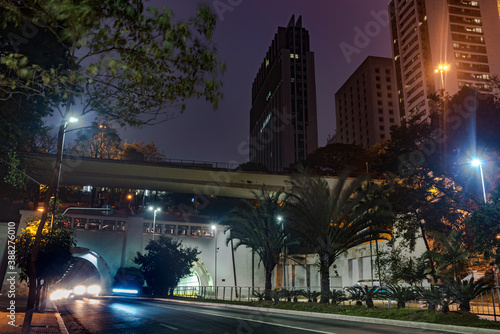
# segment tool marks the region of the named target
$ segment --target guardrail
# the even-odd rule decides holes
[[[181,286],[174,289],[174,295],[178,296],[229,301],[237,301],[248,302],[258,300],[258,295],[264,293],[265,289],[261,287],[239,286],[218,286],[215,290],[213,286]],[[477,315],[492,316],[495,321],[500,317],[500,287],[496,286],[478,296],[470,303],[471,307],[471,312]],[[427,309],[427,303],[423,300],[411,300],[406,303],[406,308],[413,309]],[[373,301],[379,307],[385,307],[392,308],[397,307],[397,303],[393,300],[389,299],[381,299],[379,298]],[[285,289],[295,291],[295,290],[320,291],[320,286],[312,286],[310,287],[290,287]],[[450,311],[457,311],[459,307],[457,303],[450,304]],[[342,287],[332,287],[331,290],[336,289],[346,289]],[[299,298],[298,301],[307,301],[307,298]],[[280,301],[286,301],[286,297],[280,297]],[[344,306],[350,302],[343,302]]]

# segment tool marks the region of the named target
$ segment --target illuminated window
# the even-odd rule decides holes
[[[102,230],[107,231],[112,231],[114,230],[115,222],[114,220],[105,220],[103,221]]]
[[[73,228],[78,229],[85,229],[86,223],[87,223],[87,219],[85,218],[75,218],[74,221]]]

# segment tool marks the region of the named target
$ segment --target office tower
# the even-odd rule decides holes
[[[395,82],[394,63],[391,58],[369,56],[356,70],[335,94],[336,122],[336,143],[354,144],[367,148],[390,136],[390,126],[400,125],[397,97],[397,90]]]
[[[500,75],[500,17],[499,13],[500,3],[496,0],[392,0],[389,5],[391,32],[398,90],[399,107],[402,119],[409,118],[415,113],[423,111],[428,115],[431,108],[428,98],[430,94],[439,93],[443,90],[451,96],[464,86],[475,87],[482,91],[491,91],[492,87],[489,81],[493,75]]]
[[[264,164],[269,171],[280,172],[288,169],[290,165],[304,159],[317,148],[317,122],[314,53],[310,51],[308,31],[302,27],[302,20],[300,16],[296,22],[293,15],[287,27],[279,27],[269,48],[252,85],[252,106],[250,112],[250,147],[249,158],[250,162]]]

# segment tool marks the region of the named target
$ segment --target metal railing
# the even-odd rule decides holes
[[[248,302],[258,300],[258,295],[264,293],[265,289],[263,287],[237,286],[217,286],[215,291],[213,286],[179,286],[174,291],[174,295],[178,296],[202,299],[211,299],[225,301],[235,301]],[[476,297],[470,304],[472,313],[483,316],[490,316],[496,321],[500,314],[500,286],[495,286]],[[427,303],[423,300],[415,300],[407,301],[405,307],[409,309],[427,309]],[[377,298],[374,302],[379,307],[396,308],[397,304],[394,300]],[[292,290],[321,291],[319,286],[313,286],[309,287],[291,287],[285,289]],[[458,311],[459,306],[456,302],[449,305],[450,311]],[[308,301],[306,297],[301,297],[297,300],[300,302]],[[332,287],[331,290],[336,289],[345,289],[341,287]],[[286,301],[286,298],[280,297],[280,301]],[[348,301],[342,304],[349,305]]]

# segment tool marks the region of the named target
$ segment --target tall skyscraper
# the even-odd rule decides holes
[[[389,5],[392,39],[398,89],[398,99],[402,119],[409,118],[417,112],[425,111],[428,115],[430,108],[428,96],[443,89],[451,96],[464,86],[475,87],[483,91],[490,91],[492,88],[489,82],[493,75],[500,75],[500,1],[493,0],[392,0]]]
[[[335,94],[336,122],[336,132],[335,141],[338,143],[358,145],[365,148],[373,145],[390,136],[390,127],[400,124],[397,95],[397,88],[395,83],[394,64],[391,58],[369,56],[356,70],[344,84]]]
[[[279,27],[256,76],[252,85],[252,107],[250,111],[250,147],[249,158],[250,162],[265,164],[269,171],[281,172],[287,169],[291,164],[306,158],[308,154],[316,150],[318,145],[314,53],[310,51],[308,31],[302,27],[302,20],[300,15],[296,22],[293,15],[287,27]]]

